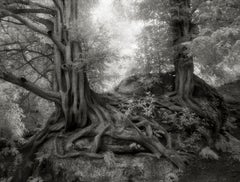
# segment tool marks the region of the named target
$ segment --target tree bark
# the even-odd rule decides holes
[[[54,30],[54,34],[61,43],[65,45],[64,52],[55,45],[55,64],[56,78],[59,92],[61,93],[62,106],[62,110],[64,114],[66,122],[66,130],[72,130],[76,128],[81,128],[86,127],[88,118],[88,109],[94,104],[98,104],[95,101],[96,94],[90,89],[86,71],[85,57],[84,56],[86,48],[84,42],[80,39],[78,34],[76,34],[80,32],[75,28],[81,20],[79,14],[79,7],[78,0],[65,0],[63,1],[54,1],[55,4],[58,10],[57,17],[55,23]],[[75,65],[82,65],[80,67]]]
[[[22,77],[17,77],[10,73],[9,72],[1,71],[0,74],[0,78],[4,80],[14,84],[22,87],[47,100],[52,101],[56,103],[60,104],[61,102],[60,94],[57,92],[50,91],[44,90],[35,85],[24,78]]]
[[[130,116],[127,117],[111,104],[102,102],[105,98],[100,97],[90,88],[86,71],[87,68],[85,55],[86,45],[77,26],[81,21],[79,0],[53,0],[57,13],[54,22],[53,30],[48,31],[39,29],[35,24],[31,24],[22,17],[7,11],[3,11],[4,14],[11,16],[20,21],[34,31],[49,37],[53,40],[54,46],[54,63],[55,67],[54,72],[55,78],[54,91],[61,94],[44,93],[40,92],[41,96],[57,99],[59,115],[48,122],[44,129],[34,136],[28,147],[32,149],[30,153],[22,152],[26,157],[22,164],[17,171],[13,181],[25,181],[29,175],[21,177],[17,177],[25,173],[30,167],[25,163],[33,161],[35,157],[34,153],[38,150],[42,143],[53,136],[57,140],[63,133],[62,148],[60,154],[53,152],[57,157],[68,157],[81,155],[98,156],[104,157],[102,154],[96,154],[100,149],[102,139],[104,135],[117,140],[128,141],[138,144],[145,148],[159,158],[162,155],[166,157],[181,169],[184,165],[184,161],[179,154],[171,149],[170,139],[166,141],[167,145],[163,145],[159,139],[159,134],[152,132],[158,130],[164,136],[168,135],[159,123],[141,117],[135,119]],[[187,58],[185,52],[179,51],[176,60],[176,67],[178,72],[176,86],[179,94],[186,95],[191,95],[192,89],[193,65],[191,59],[190,66],[186,64]],[[178,45],[183,42],[182,39],[188,36],[188,31],[185,25],[175,25],[176,31],[181,30],[180,34],[176,34]],[[74,147],[77,141],[84,138],[89,138],[91,142],[87,149],[83,147],[77,152]],[[32,85],[20,82],[16,79],[16,84],[34,90]],[[66,131],[75,131],[64,133],[63,131],[63,123]]]
[[[193,80],[193,74],[194,70],[193,57],[188,55],[188,49],[186,45],[192,40],[195,35],[196,31],[196,26],[192,21],[192,16],[191,11],[190,0],[170,0],[171,10],[171,16],[170,27],[172,34],[174,53],[173,62],[174,60],[175,72],[176,75],[175,80],[175,92],[178,99],[180,103],[184,106],[188,106],[194,111],[198,113],[199,115],[204,116],[204,115],[199,106],[197,102],[192,98],[193,96],[194,83]]]
[[[193,75],[194,70],[193,57],[188,55],[188,46],[190,41],[195,37],[198,30],[197,25],[192,22],[192,16],[191,5],[190,0],[170,0],[170,4],[172,8],[170,14],[171,12],[170,30],[171,28],[172,35],[173,41],[172,39],[175,54],[173,59],[175,68],[175,90],[174,95],[175,93],[177,101],[183,106],[187,107],[194,112],[199,116],[206,119],[210,122],[214,122],[214,134],[213,138],[216,138],[220,131],[223,125],[226,121],[225,107],[224,103],[221,104],[221,108],[216,108],[222,111],[217,113],[218,117],[214,117],[213,113],[204,110],[202,106],[197,102],[196,98],[193,98],[194,86],[195,85],[194,80],[194,73]],[[209,96],[212,96],[212,93],[208,93]],[[207,85],[203,80],[204,84],[201,85]],[[201,88],[203,92],[205,88]],[[219,96],[215,97],[218,98]]]
[[[193,24],[191,20],[190,1],[188,0],[171,0],[170,5],[172,6],[171,11],[171,19],[170,26],[172,34],[172,38],[173,46],[175,50],[174,58],[174,63],[176,75],[175,84],[175,92],[176,90],[178,96],[182,98],[186,97],[190,97],[192,95],[193,85],[193,58],[188,56],[187,53],[187,47],[183,44],[185,43],[192,40],[192,35],[193,37],[191,30],[195,25]]]

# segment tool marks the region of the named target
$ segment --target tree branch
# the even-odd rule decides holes
[[[15,14],[25,14],[29,13],[40,14],[38,13],[45,14],[49,14],[54,16],[55,14],[56,16],[56,12],[52,10],[47,9],[33,8],[32,9],[28,8],[24,9],[26,8],[23,8],[19,9],[21,8],[15,9],[17,8],[9,7],[11,8],[6,8],[6,10],[10,11]]]
[[[42,34],[46,36],[48,36],[47,32],[46,31],[41,29],[26,19],[24,19],[24,18],[13,13],[7,10],[0,8],[0,16],[1,14],[5,16],[10,16],[16,19],[25,25],[29,28],[38,33]]]
[[[7,20],[3,19],[1,19],[1,21],[11,23],[17,25],[23,25],[23,24],[18,22],[12,21],[8,19]]]
[[[63,19],[63,5],[60,1],[54,0],[53,1],[53,2],[57,9],[59,13],[61,23],[64,24]]]
[[[48,30],[49,31],[53,31],[54,26],[53,22],[47,19],[38,17],[39,16],[33,16],[33,18],[32,16],[33,20],[44,25]]]
[[[34,2],[29,1],[31,0],[1,0],[0,5],[5,5],[3,6],[18,4],[29,6],[35,6],[41,8],[47,9],[52,11],[56,11],[54,9],[50,7],[40,3]]]
[[[24,63],[20,66],[15,69],[18,70],[22,68],[27,65],[31,64],[34,60],[39,60],[37,59],[44,57],[42,56],[37,56],[27,61],[24,62],[26,63]]]
[[[47,100],[52,101],[59,104],[61,103],[61,99],[60,94],[55,92],[43,90],[41,88],[26,80],[25,78],[17,77],[10,73],[5,71],[1,71],[0,69],[0,79],[2,79],[9,82],[19,86],[34,93],[35,94]]]
[[[52,30],[50,34],[45,30],[43,30],[38,27],[33,23],[22,17],[16,14],[10,12],[10,11],[0,8],[0,16],[1,18],[1,14],[5,16],[10,16],[16,19],[32,30],[45,36],[49,37],[62,53],[65,54],[65,45],[60,42],[56,36],[56,34],[55,36]]]
[[[17,45],[21,44],[21,42],[14,42],[10,43],[5,43],[0,45],[0,53],[3,52],[18,52],[20,53],[25,52],[39,55],[37,56],[36,56],[29,61],[31,62],[39,58],[42,58],[43,57],[49,60],[52,64],[54,63],[52,59],[53,53],[45,54],[43,52],[29,49],[27,48],[28,46],[23,47],[25,48],[20,47],[22,48],[5,48],[6,46]],[[2,50],[1,47],[4,47]],[[19,67],[18,69],[20,69]]]
[[[23,59],[26,63],[27,64],[38,74],[44,78],[50,83],[52,82],[46,77],[48,76],[46,76],[35,67],[34,68],[33,64],[30,62],[34,59],[28,60],[25,54],[24,53],[23,51],[22,54]]]

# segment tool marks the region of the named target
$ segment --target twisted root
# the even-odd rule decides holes
[[[175,151],[171,149],[171,138],[168,132],[161,126],[156,122],[147,120],[146,118],[138,116],[138,117],[127,118],[121,113],[113,109],[110,115],[104,108],[98,109],[95,108],[95,112],[98,112],[98,115],[92,116],[90,117],[95,119],[89,126],[81,129],[77,132],[75,132],[66,137],[65,147],[64,148],[65,154],[59,154],[57,147],[57,136],[55,139],[55,156],[62,158],[71,158],[81,156],[89,157],[97,159],[105,158],[103,154],[99,153],[101,148],[101,143],[103,139],[103,136],[106,136],[116,140],[117,141],[123,141],[130,142],[138,144],[144,148],[148,152],[148,156],[153,156],[159,159],[162,156],[166,157],[175,165],[180,168],[184,168],[184,159]],[[74,143],[83,138],[89,138],[93,136],[93,140],[89,150],[85,150],[77,151],[73,149]],[[163,145],[158,138],[160,133],[165,138],[166,142],[166,146]],[[124,118],[124,121],[121,122],[121,126],[117,126],[118,123],[120,118]],[[109,118],[112,121],[108,121]],[[98,121],[96,120],[98,117]],[[144,154],[146,155],[146,151]]]

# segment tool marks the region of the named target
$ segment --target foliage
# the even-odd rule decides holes
[[[169,7],[168,1],[155,1],[144,0],[146,1],[136,2],[137,7],[137,18],[138,18],[144,21],[144,26],[141,34],[138,39],[139,48],[138,48],[136,56],[135,56],[138,63],[138,66],[133,69],[132,72],[136,72],[157,73],[165,71],[172,69],[170,60],[172,55],[171,38],[172,37],[167,35],[169,35],[169,26],[168,24],[169,16],[167,11]]]
[[[239,44],[240,34],[240,29],[236,27],[237,28],[229,27],[224,27],[217,30],[209,35],[204,35],[204,33],[193,40],[190,47],[190,54],[195,56],[195,62],[201,65],[201,70],[203,78],[207,79],[208,76],[216,76],[215,82],[209,82],[212,84],[218,85],[235,79],[240,73],[238,68],[239,66],[239,61],[240,53],[238,48]]]
[[[203,120],[199,118],[196,114],[190,111],[190,110],[186,108],[180,113],[174,113],[163,111],[162,114],[162,119],[164,124],[170,125],[171,129],[172,131],[173,129],[173,134],[177,134],[177,146],[178,144],[180,150],[183,151],[190,151],[194,152],[199,151],[201,144],[202,134],[201,136],[200,130],[207,130],[203,125]]]
[[[188,152],[190,151],[195,152],[199,151],[201,147],[202,135],[202,130],[207,133],[208,129],[204,125],[204,121],[197,116],[197,115],[186,108],[180,113],[169,111],[171,110],[163,109],[158,110],[156,103],[159,98],[148,92],[146,92],[146,95],[142,97],[136,96],[128,100],[127,104],[123,104],[121,107],[123,111],[124,111],[126,115],[137,116],[141,113],[143,115],[147,118],[159,121],[161,123],[168,126],[170,133],[177,136],[177,147],[179,150]]]
[[[55,107],[54,103],[50,102],[35,95],[30,93],[25,93],[27,94],[21,94],[21,96],[18,102],[20,106],[23,110],[25,116],[22,121],[25,125],[27,129],[30,133],[40,129],[44,127],[47,121],[52,113],[55,109]]]
[[[150,93],[151,92],[146,92],[146,95],[144,97],[138,98],[138,97],[131,99],[128,100],[127,105],[124,104],[122,107],[123,108],[127,108],[127,110],[125,112],[126,115],[137,115],[139,113],[143,113],[144,117],[145,116],[150,118],[155,116],[153,116],[155,108],[154,102],[156,101],[156,100],[155,96]]]
[[[185,108],[177,121],[174,123],[179,130],[186,130],[194,128],[197,128],[199,125],[201,121],[199,117],[194,113],[189,110],[190,109]]]
[[[239,41],[239,19],[240,5],[238,1],[233,0],[229,1],[219,0],[208,1],[200,0],[191,0],[192,22],[198,25],[198,30],[192,42],[185,43],[189,48],[189,56],[194,56],[195,69],[195,73],[212,85],[217,86],[236,79],[239,74],[239,57],[240,53],[238,47]],[[171,62],[173,58],[172,52],[173,53],[170,33],[169,32],[169,12],[177,10],[175,7],[170,7],[168,1],[155,1],[143,0],[136,3],[137,7],[137,18],[141,19],[144,23],[144,27],[140,36],[139,37],[139,49],[136,58],[138,64],[131,72],[162,72],[172,69]],[[181,18],[181,14],[180,16],[176,18]]]
[[[0,167],[0,181],[2,177],[3,178],[6,180],[7,180],[6,178],[12,175],[17,166],[21,161],[22,160],[21,155],[20,155],[18,150],[14,147],[12,142],[10,140],[6,139],[0,138],[0,162],[1,160]]]
[[[180,113],[176,113],[169,114],[169,112],[163,112],[162,116],[163,122],[167,124],[171,124],[178,130],[183,131],[187,130],[194,131],[193,129],[198,128],[202,120],[194,113],[192,112],[187,108],[186,108]]]
[[[197,7],[197,11],[195,11],[193,21],[198,24],[200,29],[199,34],[193,41],[190,47],[190,51],[193,56],[195,56],[195,62],[199,64],[198,68],[196,73],[200,75],[203,79],[207,80],[211,84],[217,86],[236,79],[239,74],[239,55],[240,53],[238,48],[239,34],[239,15],[240,5],[238,1],[232,0],[228,1],[218,0],[212,1],[202,1]]]
[[[1,137],[6,137],[9,139],[14,139],[19,140],[23,135],[26,130],[25,125],[21,122],[24,117],[23,111],[16,102],[19,96],[17,91],[13,92],[9,92],[15,95],[8,95],[6,92],[10,91],[8,90],[14,91],[15,87],[8,84],[2,83],[1,85],[0,94],[0,117],[1,115],[0,125],[1,133],[4,135]]]
[[[52,45],[45,40],[40,42],[41,36],[35,36],[32,31],[26,32],[26,37],[24,31],[13,33],[17,26],[3,27],[8,29],[5,33],[9,32],[15,36],[2,38],[5,42],[1,51],[4,59],[1,63],[5,69],[11,72],[18,67],[16,74],[23,72],[23,76],[16,80],[21,82],[20,87],[26,83],[26,76],[33,82],[37,82],[40,87],[36,90],[42,92],[41,88],[49,88],[57,92],[45,93],[47,100],[50,96],[53,101],[60,105],[65,117],[58,120],[65,120],[67,130],[74,130],[77,126],[81,127],[81,133],[66,133],[66,147],[62,146],[64,155],[70,150],[64,151],[69,146],[74,145],[75,141],[89,136],[91,132],[95,134],[91,152],[97,152],[103,135],[108,130],[111,135],[115,128],[108,126],[102,130],[106,122],[112,124],[121,117],[123,118],[122,113],[117,114],[116,118],[108,113],[108,107],[104,107],[97,95],[89,89],[87,78],[83,75],[87,72],[92,88],[100,90],[101,86],[95,83],[102,81],[105,66],[103,63],[110,62],[112,58],[117,58],[114,50],[110,49],[110,36],[104,28],[91,22],[90,13],[91,2],[80,1],[80,10],[76,9],[74,21],[67,31],[59,34],[67,33],[66,38],[56,35],[61,40],[55,40],[52,32],[45,33],[47,37],[51,38],[56,45],[55,65],[52,69],[53,62],[52,57]],[[147,91],[143,97],[135,96],[122,105],[122,110],[128,116],[136,116],[140,114],[144,116],[143,120],[131,121],[134,127],[128,127],[130,136],[123,136],[124,132],[111,138],[123,138],[140,143],[154,153],[168,157],[168,148],[170,151],[172,138],[177,138],[175,144],[178,151],[195,151],[199,150],[202,137],[200,130],[208,130],[204,125],[201,119],[187,109],[180,112],[175,112],[168,106],[159,112],[157,104],[159,98]],[[212,16],[208,8],[212,8],[211,1],[205,4],[201,2],[195,17],[199,24],[203,23],[199,34],[193,41],[183,43],[189,46],[189,56],[194,56],[197,63],[203,67],[214,70],[214,74],[217,75],[218,68],[227,69],[232,67],[231,63],[235,64],[239,58],[239,30],[233,25],[216,22],[212,27],[209,23]],[[170,62],[172,58],[171,39],[168,30],[169,26],[168,21],[169,11],[176,11],[176,7],[169,7],[167,1],[152,1],[146,0],[140,2],[139,9],[144,11],[138,16],[143,18],[145,25],[139,40],[141,45],[135,58],[139,61],[139,70],[147,72],[160,72],[171,69]],[[7,131],[16,138],[20,138],[26,129],[21,120],[24,116],[23,111],[17,103],[15,97],[1,94],[0,101],[2,119],[0,125]],[[56,135],[63,127],[63,122],[55,123],[50,121],[48,126],[36,136],[33,148],[37,150],[45,136]],[[223,140],[215,148],[232,152],[237,159],[239,146],[231,144],[237,142],[231,137],[229,143]],[[39,99],[30,105],[42,111],[41,115],[50,115],[50,111],[54,106]],[[207,146],[201,150],[200,155],[204,158],[218,159],[218,155]],[[110,151],[102,156],[109,167],[114,165],[114,155]],[[36,159],[40,165],[49,158],[49,154],[38,153]],[[141,80],[144,84],[144,91],[148,90],[156,81],[153,77],[149,82]],[[222,18],[217,7],[214,12],[214,19]],[[164,136],[166,139],[167,147],[158,140]],[[146,123],[146,128],[139,126],[133,122]],[[29,181],[44,181],[40,178],[32,177]],[[57,75],[58,85],[53,84],[55,75]],[[47,54],[37,58],[37,54],[42,54],[45,50]],[[24,41],[15,45],[12,40]],[[68,45],[74,45],[74,50],[70,50]],[[140,135],[134,137],[136,128]],[[16,67],[15,62],[20,59],[20,64]],[[157,136],[155,129],[162,133]],[[81,17],[75,16],[79,10]],[[177,16],[178,21],[185,16]],[[173,104],[171,100],[167,100],[171,105],[178,106]],[[22,166],[32,163],[30,156],[30,161]],[[10,152],[3,150],[4,155]],[[80,46],[75,46],[75,40]],[[42,61],[35,63],[34,59]],[[32,50],[25,49],[32,46]],[[0,93],[7,92],[3,89]],[[162,124],[168,129],[162,128]],[[162,120],[158,118],[161,114]],[[86,66],[86,70],[81,69]],[[100,127],[96,126],[100,122]],[[89,127],[92,131],[88,131]],[[34,155],[30,153],[28,156]]]
[[[34,32],[25,27],[26,26],[19,25],[17,21],[12,18],[8,17],[6,21],[1,21],[1,35],[2,33],[1,42],[0,53],[1,57],[0,64],[5,70],[30,81],[45,89],[48,89],[52,87],[52,62],[53,48],[50,41],[45,37]],[[25,124],[26,128],[32,130],[32,126],[36,127],[36,125],[42,125],[45,123],[53,109],[52,105],[39,98],[22,89],[16,87],[11,86],[11,89],[6,89],[3,91],[8,93],[6,94],[15,94],[19,97],[13,101],[20,109],[21,107],[21,113],[26,116],[21,118],[21,121]],[[13,117],[20,112],[16,107],[17,112],[13,114],[9,112],[9,116]],[[39,111],[37,116],[33,111]],[[10,99],[15,97],[9,96]],[[14,119],[20,119],[19,117]],[[14,22],[10,23],[7,21]],[[36,17],[32,17],[33,19]]]

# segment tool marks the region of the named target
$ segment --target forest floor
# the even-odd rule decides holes
[[[230,154],[217,152],[219,156],[218,160],[203,159],[198,156],[195,157],[186,168],[180,178],[179,182],[240,182],[240,162],[232,158]],[[158,75],[133,76],[128,79],[122,81],[119,85],[114,91],[117,95],[124,96],[130,100],[132,104],[141,103],[143,100],[140,98],[150,99],[152,102],[152,94],[160,98],[160,96],[171,91],[173,87],[174,79],[171,73],[162,75],[160,82]],[[238,118],[236,123],[239,125],[233,130],[231,134],[235,137],[240,140],[240,80],[235,82],[227,84],[217,89],[224,97],[227,102],[230,112],[230,117]],[[8,167],[7,172],[10,171],[7,175],[11,174],[15,166],[12,166],[12,168]],[[131,105],[128,105],[128,110],[130,107],[130,111],[136,109],[136,108]],[[10,166],[8,160],[2,166]],[[172,128],[165,123],[166,128],[170,130]],[[142,94],[146,92],[152,93],[150,95]],[[166,121],[173,120],[169,117],[169,119],[165,118]],[[202,89],[197,88],[196,93],[200,94],[197,92]],[[172,112],[167,112],[168,116],[172,114]],[[1,173],[1,161],[0,163],[0,173]],[[1,142],[0,144],[0,152],[1,150]],[[0,176],[0,182],[1,182],[1,175]],[[140,107],[146,107],[145,105]],[[11,160],[10,163],[14,163]]]
[[[232,159],[228,153],[221,153],[219,154],[220,158],[217,160],[211,160],[196,158],[187,168],[182,177],[181,177],[179,182],[240,182],[240,162],[233,159]],[[240,139],[240,126],[235,130],[234,135],[236,138]]]
[[[233,159],[232,159],[228,153],[219,153],[220,158],[217,160],[211,160],[196,158],[187,168],[182,177],[181,177],[179,182],[240,182],[240,162]],[[240,103],[240,80],[238,80],[238,81],[227,84],[219,88],[218,87],[218,91],[225,97],[223,98],[230,98],[230,100],[234,100],[239,103]],[[238,118],[237,123],[237,128],[233,131],[232,135],[240,140],[240,121]],[[239,119],[240,115],[239,109],[240,105],[236,105],[237,106],[237,110],[233,115],[238,117]]]

